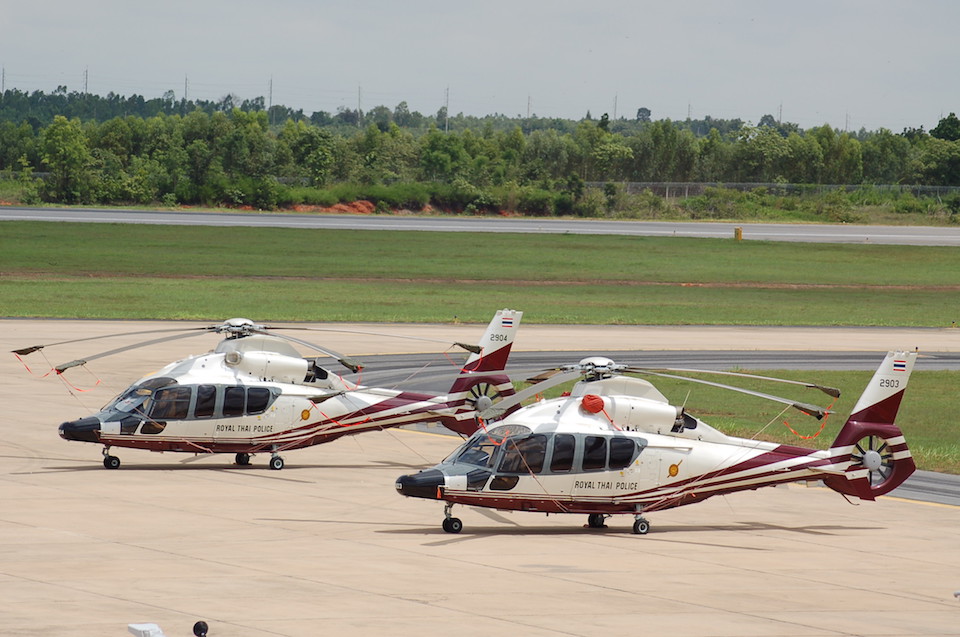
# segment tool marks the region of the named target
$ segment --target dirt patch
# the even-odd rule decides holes
[[[360,200],[348,203],[338,203],[331,207],[303,204],[299,204],[292,207],[293,211],[306,213],[329,213],[346,214],[369,215],[375,212],[376,206],[372,202],[365,200]]]

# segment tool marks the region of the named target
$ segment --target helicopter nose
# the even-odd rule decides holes
[[[78,420],[65,422],[59,426],[59,433],[60,437],[66,440],[94,442],[99,442],[99,435],[101,428],[101,424],[98,418],[94,417],[87,417]]]
[[[440,495],[440,488],[444,486],[445,482],[445,476],[440,470],[434,469],[428,469],[415,474],[405,475],[398,478],[395,486],[399,493],[406,496],[433,499],[439,499]]]

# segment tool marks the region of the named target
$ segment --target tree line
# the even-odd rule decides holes
[[[806,130],[765,115],[756,126],[735,120],[653,121],[647,109],[639,109],[636,118],[586,117],[578,121],[529,118],[447,116],[443,108],[433,117],[410,111],[404,102],[395,108],[377,107],[368,112],[341,110],[335,115],[315,113],[308,117],[280,106],[265,110],[262,98],[238,103],[230,96],[218,103],[177,102],[170,93],[154,101],[113,96],[85,101],[63,89],[51,96],[5,91],[0,102],[0,169],[14,175],[23,188],[23,198],[65,203],[224,204],[270,208],[307,202],[326,206],[359,194],[388,206],[439,206],[452,209],[528,208],[540,212],[577,214],[586,182],[739,182],[825,184],[909,184],[960,187],[960,120],[952,113],[929,132],[919,129],[849,133],[825,125]],[[112,113],[114,107],[136,111],[103,119],[77,112],[81,105]],[[36,108],[47,100],[48,124]],[[32,115],[16,119],[28,106]]]

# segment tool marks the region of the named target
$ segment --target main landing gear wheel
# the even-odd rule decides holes
[[[235,455],[235,464],[242,466],[249,466],[251,457],[249,453],[241,452]]]
[[[643,518],[639,518],[634,521],[633,526],[633,533],[636,534],[644,535],[648,533],[650,529],[650,525],[648,521]]]
[[[120,459],[118,457],[110,455],[104,455],[103,462],[104,467],[111,470],[119,468],[121,463]]]
[[[459,518],[452,517],[448,518],[445,518],[442,524],[442,527],[445,532],[455,534],[460,533],[463,527],[462,521]]]
[[[275,470],[281,470],[284,466],[284,462],[283,458],[278,455],[275,455],[270,458],[269,465],[270,469]]]
[[[594,529],[606,528],[605,520],[606,518],[605,514],[594,513],[588,515],[588,520],[587,527]]]

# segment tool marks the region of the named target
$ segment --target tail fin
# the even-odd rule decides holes
[[[827,486],[841,493],[871,500],[892,490],[904,482],[917,468],[901,431],[894,423],[917,356],[917,352],[890,351],[857,401],[852,413],[839,433],[830,450],[832,459],[841,467],[846,465],[843,474],[830,476],[824,481]]]
[[[471,434],[477,429],[476,412],[489,407],[495,399],[514,394],[515,390],[509,377],[502,371],[506,365],[523,312],[507,309],[496,311],[479,344],[480,352],[470,356],[464,366],[461,374],[454,382],[447,397],[449,404],[457,408],[455,414],[442,418],[442,423],[451,430],[464,434]]]

